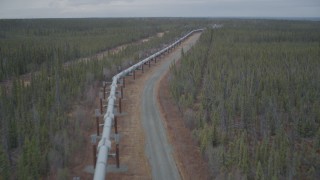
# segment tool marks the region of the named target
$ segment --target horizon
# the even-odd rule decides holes
[[[0,3],[0,19],[32,19],[55,18],[102,18],[153,17],[186,17],[203,18],[207,17],[212,18],[295,18],[320,18],[320,1],[316,0],[306,0],[302,1],[298,0],[214,0],[165,0],[161,1],[153,0],[30,0],[27,2],[23,0],[2,0]]]
[[[145,19],[143,18],[152,19],[168,19],[172,18],[183,19],[240,19],[247,20],[245,19],[270,20],[301,20],[316,21],[320,21],[320,17],[261,17],[257,16],[257,17],[250,16],[246,17],[240,17],[233,16],[235,17],[229,16],[231,17],[226,16],[208,17],[203,16],[203,17],[192,16],[188,17],[170,16],[171,17],[167,16],[151,17],[153,16],[147,17],[148,16],[142,17],[131,17],[127,16],[129,17],[46,17],[26,18],[0,18],[0,20],[28,20],[47,19]]]

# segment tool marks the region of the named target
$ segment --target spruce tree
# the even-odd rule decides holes
[[[257,180],[264,180],[265,179],[264,174],[260,161],[258,161],[258,163],[256,167],[256,171],[255,178]]]

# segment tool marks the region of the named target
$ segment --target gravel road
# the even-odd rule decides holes
[[[168,140],[166,130],[162,119],[163,117],[160,113],[159,106],[157,102],[157,88],[158,84],[162,78],[169,69],[170,65],[181,57],[181,49],[183,46],[184,52],[187,52],[196,42],[200,38],[200,33],[196,33],[186,40],[182,45],[177,48],[172,52],[161,60],[166,62],[161,63],[161,67],[158,67],[154,74],[146,81],[143,92],[141,104],[141,108],[142,115],[141,115],[143,126],[145,130],[146,144],[145,151],[152,169],[152,178],[155,180],[172,180],[181,179],[180,175],[173,156],[173,150]],[[153,64],[156,66],[158,64]]]

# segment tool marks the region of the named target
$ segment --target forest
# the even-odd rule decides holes
[[[93,19],[38,19],[0,20],[0,122],[0,133],[1,137],[0,152],[0,179],[45,179],[51,177],[62,179],[70,179],[70,167],[72,162],[73,154],[89,147],[83,147],[85,138],[89,138],[84,135],[91,119],[84,119],[84,107],[92,107],[98,92],[97,88],[101,81],[110,81],[111,77],[121,68],[124,68],[180,37],[187,32],[207,22],[209,20],[174,18],[156,18],[116,19],[91,18]],[[89,57],[100,52],[109,50],[123,44],[128,45],[122,51],[108,54],[101,59],[94,57],[87,61],[76,61],[80,58]],[[158,33],[164,33],[162,38],[155,35]],[[150,38],[145,42],[138,42],[144,38]]]
[[[202,154],[208,162],[213,177],[217,179],[320,179],[320,37],[320,21],[268,20],[243,20],[239,19],[219,21],[224,26],[220,28],[215,28],[208,26],[195,47],[186,54],[182,51],[183,56],[178,65],[172,65],[170,79],[170,91],[182,114],[187,127],[191,129],[194,137],[199,144]]]
[[[162,32],[173,29],[173,25],[179,29],[185,28],[185,32],[198,22],[189,23],[185,20],[165,19],[160,18],[156,20],[150,18],[138,19],[113,19],[93,18],[91,19],[38,19],[8,20],[4,19],[0,20],[0,57],[1,61],[0,68],[0,81],[19,75],[38,70],[42,67],[50,67],[54,58],[58,59],[62,62],[70,61],[82,57],[88,56],[117,46],[135,41],[152,36],[158,32]]]

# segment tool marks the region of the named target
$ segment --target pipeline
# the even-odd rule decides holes
[[[95,169],[94,176],[94,180],[104,180],[106,175],[108,156],[109,151],[111,148],[111,136],[112,123],[114,119],[114,107],[116,100],[116,93],[117,83],[119,80],[146,63],[168,51],[175,47],[194,33],[203,31],[203,29],[198,29],[190,32],[173,43],[165,48],[142,60],[136,64],[124,70],[116,75],[112,79],[112,83],[110,86],[110,93],[108,99],[107,111],[104,116],[104,124],[102,133],[101,138],[98,144],[97,149],[98,154]]]

